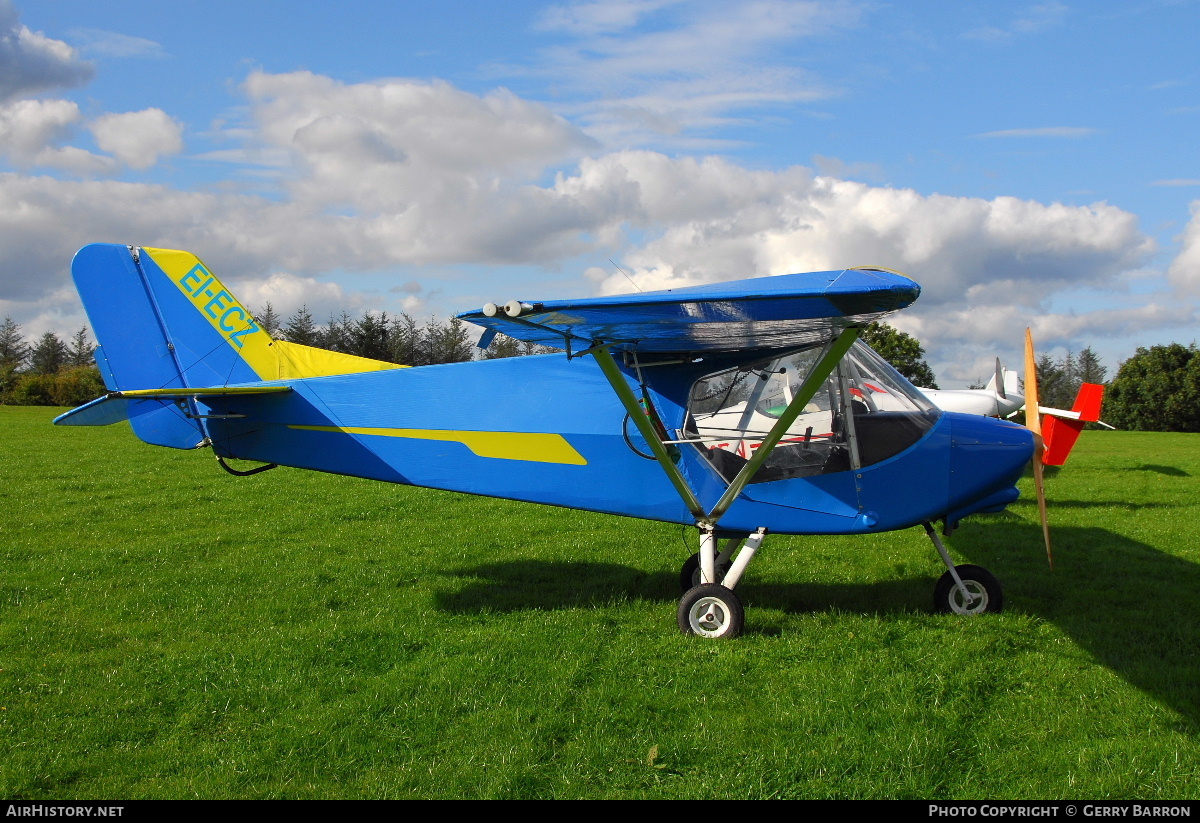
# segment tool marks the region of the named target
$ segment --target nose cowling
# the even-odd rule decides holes
[[[1007,421],[974,415],[947,413],[951,427],[951,471],[949,488],[947,521],[950,526],[969,514],[984,511],[998,511],[1019,497],[1016,484],[1034,453],[1034,435],[1029,429]]]

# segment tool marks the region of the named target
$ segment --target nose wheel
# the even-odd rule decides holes
[[[680,573],[680,585],[683,593],[677,612],[678,626],[683,633],[708,638],[731,638],[739,636],[744,628],[745,614],[741,600],[733,591],[750,561],[765,538],[766,530],[762,527],[752,534],[727,539],[723,551],[717,552],[717,537],[711,527],[701,529],[701,551],[685,561]],[[702,582],[708,578],[715,582]],[[710,569],[706,576],[704,568]]]
[[[970,615],[1001,612],[1003,605],[1003,593],[999,582],[990,572],[979,566],[964,564],[955,567],[962,584],[961,589],[948,570],[936,583],[934,594],[934,605],[937,612]]]
[[[745,617],[743,605],[735,592],[719,584],[706,584],[697,586],[686,592],[680,602],[677,615],[679,627],[683,633],[713,639],[733,638],[739,636],[744,626]]]
[[[934,598],[935,610],[942,613],[952,613],[962,615],[972,615],[1001,612],[1003,607],[1003,593],[999,581],[987,569],[971,564],[955,565],[932,525],[925,522],[924,529],[938,551],[947,569],[935,585]]]

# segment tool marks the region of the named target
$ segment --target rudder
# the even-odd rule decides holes
[[[252,315],[195,255],[185,251],[94,243],[78,251],[72,264],[72,274],[99,343],[95,357],[109,391],[210,388],[397,368],[395,364],[274,340]],[[178,448],[193,448],[204,443],[204,426],[184,411],[188,404],[177,396],[172,400],[132,400],[127,408],[135,433],[145,442]]]

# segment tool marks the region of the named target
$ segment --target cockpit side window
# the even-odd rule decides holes
[[[756,483],[844,471],[885,460],[915,443],[936,421],[938,410],[866,345],[858,341],[807,404],[751,482]],[[686,435],[728,482],[752,456],[800,388],[825,348],[819,345],[781,357],[705,375],[692,386],[688,407]]]
[[[861,465],[866,466],[886,460],[915,444],[936,422],[941,413],[936,406],[881,357],[859,340],[850,350],[841,365],[854,406],[853,422],[858,455]]]

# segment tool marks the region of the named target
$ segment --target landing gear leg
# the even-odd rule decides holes
[[[1003,607],[1003,592],[999,582],[992,574],[982,567],[967,564],[956,566],[953,562],[932,525],[928,522],[923,524],[926,532],[938,551],[947,569],[935,586],[934,597],[934,607],[938,612],[970,615],[1001,612]]]
[[[744,609],[739,598],[733,590],[765,537],[765,529],[760,529],[742,541],[728,540],[719,556],[716,550],[716,538],[711,529],[701,529],[701,551],[687,560],[681,572],[681,587],[687,587],[680,602],[677,617],[679,627],[683,633],[710,638],[732,638],[740,634],[744,625]],[[735,559],[730,560],[739,541],[742,546]]]

